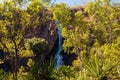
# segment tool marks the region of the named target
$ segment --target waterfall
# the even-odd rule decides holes
[[[56,67],[60,66],[64,64],[62,60],[63,58],[61,53],[62,51],[62,42],[61,29],[59,27],[58,32],[58,49],[55,55],[54,59],[55,63],[55,67]]]

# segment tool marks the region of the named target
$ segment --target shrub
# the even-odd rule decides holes
[[[34,38],[30,39],[27,39],[26,45],[26,49],[27,48],[33,51],[33,53],[37,54],[35,55],[37,56],[44,52],[48,51],[49,49],[49,47],[47,41],[44,40],[46,39],[38,38]]]

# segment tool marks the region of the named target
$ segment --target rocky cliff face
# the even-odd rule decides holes
[[[26,37],[29,38],[35,37],[38,38],[42,38],[46,40],[48,42],[49,46],[49,51],[44,53],[41,55],[41,59],[44,60],[45,59],[48,54],[49,56],[49,54],[51,51],[53,47],[54,46],[57,39],[57,34],[58,36],[57,31],[57,29],[55,24],[54,21],[50,21],[52,20],[48,21],[43,24],[40,24],[42,25],[35,28],[32,28],[31,30],[26,33],[27,34]]]

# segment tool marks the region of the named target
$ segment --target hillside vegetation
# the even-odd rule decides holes
[[[50,7],[50,0],[10,0],[9,2],[5,0],[3,4],[0,4],[0,49],[4,51],[4,58],[0,58],[0,80],[120,80],[120,3],[115,4],[111,4],[110,0],[94,0],[93,2],[89,2],[85,7],[69,8],[66,3],[55,4]],[[77,59],[72,62],[72,66],[67,66],[63,65],[56,68],[54,66],[55,61],[51,58],[50,60],[43,60],[43,53],[49,53],[49,46],[50,46],[49,42],[51,39],[48,41],[42,37],[41,38],[34,36],[31,38],[25,37],[30,34],[30,32],[35,28],[39,26],[43,26],[43,24],[47,24],[49,21],[53,21],[53,23],[57,22],[61,23],[55,28],[61,27],[62,31],[62,37],[64,38],[63,45],[63,49],[66,54],[77,54]],[[7,70],[1,66],[6,62],[5,61],[9,62],[11,67],[10,70]],[[25,65],[20,65],[22,64],[18,61],[22,58],[29,58]],[[50,32],[53,34],[58,34],[54,33]]]

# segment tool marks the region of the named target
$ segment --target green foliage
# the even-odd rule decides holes
[[[83,71],[79,71],[79,74],[76,80],[94,80],[88,76],[87,77],[87,73],[86,69],[83,69]]]
[[[59,4],[57,4],[52,8],[53,14],[53,19],[59,21],[62,26],[64,27],[68,27],[69,26],[69,22],[71,18],[70,14],[70,10],[69,12],[67,5],[63,3]]]
[[[28,32],[29,32],[34,28],[39,26],[50,19],[49,14],[47,9],[46,12],[45,10],[45,6],[43,9],[43,4],[37,0],[35,1],[31,1],[28,5],[28,1],[30,0],[9,0],[11,1],[4,0],[4,3],[2,4],[0,4],[0,47],[7,53],[9,54],[5,56],[6,61],[8,58],[9,60],[14,59],[14,66],[12,66],[13,71],[12,71],[14,76],[12,77],[16,80],[17,80],[17,74],[18,62],[19,58],[27,57],[31,57],[35,55],[32,53],[35,52],[38,54],[38,52],[41,53],[47,50],[48,50],[48,43],[47,45],[46,41],[35,43],[33,44],[31,49],[34,51],[32,52],[30,49],[25,48],[24,43],[25,45],[25,39],[27,34],[28,36]],[[22,8],[27,5],[26,9]],[[45,12],[45,15],[44,12],[43,14],[44,10]],[[38,48],[39,46],[40,50]],[[37,1],[39,2],[36,2]]]
[[[112,80],[116,79],[119,79],[119,74],[117,70],[119,70],[116,68],[119,68],[118,64],[119,66],[119,61],[114,60],[112,57],[112,59],[110,58],[113,56],[105,57],[100,54],[96,53],[95,56],[93,53],[91,56],[88,62],[84,65],[83,69],[79,71],[79,75],[78,80],[105,80],[103,79],[107,80],[111,79],[110,80],[114,79]]]
[[[3,73],[4,74],[2,69],[0,69],[0,79],[4,78],[3,77]]]
[[[19,80],[119,80],[120,78],[120,36],[120,9],[119,4],[115,5],[116,4],[112,5],[109,0],[95,0],[92,2],[88,3],[85,7],[85,12],[79,11],[72,11],[67,5],[63,3],[54,5],[52,8],[46,8],[50,2],[52,0],[9,0],[11,1],[4,0],[4,4],[0,4],[0,48],[4,50],[8,54],[5,59],[12,59],[14,58],[15,65],[14,69],[15,73],[8,73],[4,75],[3,74],[4,72],[0,70],[0,79],[7,80],[14,80],[12,79]],[[39,61],[37,59],[33,62],[32,58],[28,60],[27,66],[30,70],[27,70],[23,67],[19,68],[18,74],[17,71],[17,64],[18,56],[22,58],[25,57],[33,57],[34,55],[39,56],[43,53],[49,51],[48,43],[43,39],[39,38],[26,39],[26,41],[25,42],[26,33],[35,28],[48,23],[51,20],[55,20],[60,22],[60,26],[62,26],[62,35],[64,39],[63,46],[64,51],[68,53],[74,53],[78,55],[77,60],[73,60],[73,66],[61,66],[57,68],[54,68],[54,61],[49,62]],[[24,6],[26,6],[26,9],[23,9]],[[85,19],[87,18],[88,20]]]
[[[30,14],[35,14],[33,15],[38,14],[39,14],[40,10],[41,12],[42,7],[42,3],[38,1],[31,1],[31,3],[28,7],[27,9]],[[34,7],[34,8],[33,9],[33,7]]]
[[[29,59],[27,63],[27,64],[30,68],[34,65],[34,61],[31,59]]]
[[[54,76],[55,80],[64,80],[62,79],[67,80],[76,80],[77,76],[78,78],[78,73],[76,69],[75,71],[75,68],[71,66],[61,66],[55,69],[54,70],[53,75],[54,73],[53,78]]]
[[[32,76],[34,79],[35,80],[55,80],[54,77],[51,76],[55,74],[53,73],[52,73],[54,69],[54,65],[52,60],[49,62],[42,62],[38,61],[33,64],[30,69],[30,74],[32,74]]]
[[[54,16],[53,14],[55,20],[59,20],[61,25],[62,25],[62,34],[65,39],[64,38],[63,48],[65,52],[70,53],[76,53],[78,56],[77,60],[74,61],[73,64],[74,67],[79,70],[79,75],[78,80],[100,80],[107,79],[105,80],[112,79],[119,79],[119,71],[118,69],[120,64],[119,61],[119,56],[120,58],[119,51],[120,53],[119,46],[119,32],[120,26],[119,19],[120,15],[119,14],[120,8],[116,7],[111,4],[110,5],[110,0],[95,0],[95,1],[88,3],[86,7],[85,6],[85,10],[88,15],[84,14],[83,16],[84,12],[78,11],[77,12],[71,11],[66,7],[64,5],[65,11],[62,11],[63,6],[62,8],[59,4],[57,7],[56,5],[53,11]],[[87,17],[90,20],[86,20]]]
[[[38,38],[30,38],[32,39],[27,39],[26,45],[26,49],[27,48],[33,51],[36,55],[37,56],[38,56],[44,52],[49,50],[49,48],[48,44],[44,39]]]
[[[100,43],[102,44],[107,43],[111,43],[112,41],[112,40],[116,39],[119,34],[118,32],[117,34],[115,30],[117,29],[118,31],[119,27],[119,23],[115,20],[117,20],[117,17],[115,17],[120,15],[118,15],[119,11],[118,10],[120,9],[116,8],[109,3],[110,2],[104,1],[98,1],[100,2],[95,2],[89,3],[85,9],[89,15],[90,19],[90,22],[93,27],[94,31],[95,31],[94,34],[95,34],[97,39],[99,42]]]

